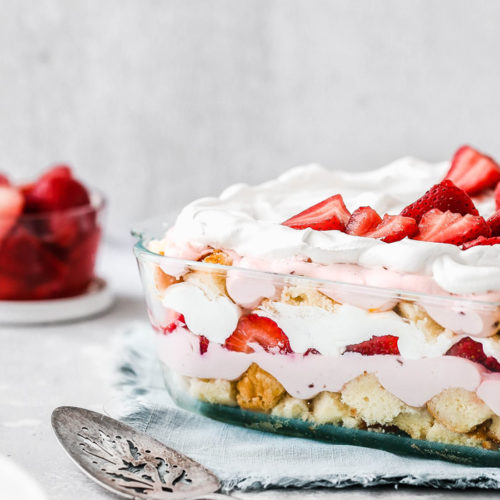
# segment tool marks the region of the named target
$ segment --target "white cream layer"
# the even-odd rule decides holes
[[[374,336],[392,335],[398,337],[398,346],[401,356],[406,359],[420,359],[426,357],[442,356],[454,343],[452,334],[448,332],[443,333],[433,342],[428,341],[419,329],[405,321],[393,311],[371,313],[363,309],[348,305],[340,305],[334,313],[312,306],[297,306],[276,302],[267,304],[265,309],[260,308],[256,311],[258,315],[272,318],[285,333],[289,339],[292,350],[296,353],[304,353],[309,349],[315,349],[324,355],[338,355],[343,353],[348,345],[361,343],[368,340]]]
[[[453,305],[430,308],[442,325],[453,324],[457,329],[447,329],[436,339],[426,339],[422,331],[391,310],[369,311],[365,308],[345,304],[336,306],[335,311],[331,312],[316,306],[297,306],[284,303],[277,300],[268,300],[262,305],[252,309],[253,313],[272,318],[288,337],[294,352],[303,353],[313,348],[324,354],[341,354],[347,345],[355,344],[368,340],[373,336],[393,335],[399,338],[398,345],[401,355],[406,359],[417,359],[444,355],[452,345],[460,339],[460,335],[471,336],[482,343],[486,354],[500,359],[500,347],[497,336],[489,338],[481,338],[481,334],[487,326],[491,336],[491,322],[494,318],[487,314],[480,315],[473,310],[453,310]],[[196,284],[188,282],[175,284],[166,289],[161,298],[163,310],[171,309],[184,315],[187,326],[193,333],[207,337],[210,341],[222,344],[234,332],[240,316],[244,311],[227,296],[215,294],[200,282]],[[165,326],[163,321],[164,313],[152,311],[157,317],[157,325]],[[268,291],[277,294],[274,287]],[[260,293],[264,289],[258,288]]]
[[[500,290],[500,253],[497,247],[480,246],[464,251],[453,245],[407,240],[387,244],[375,239],[352,236],[336,231],[295,230],[279,224],[289,217],[331,195],[341,193],[349,209],[353,211],[360,206],[370,205],[382,214],[386,212],[397,214],[405,206],[414,201],[442,178],[448,167],[448,163],[430,164],[411,158],[404,158],[380,169],[359,173],[331,171],[316,165],[294,168],[276,179],[257,186],[238,184],[226,189],[219,198],[205,198],[196,201],[184,208],[173,227],[161,242],[155,242],[155,250],[161,249],[168,256],[197,260],[210,247],[232,250],[241,257],[249,258],[248,263],[260,261],[264,271],[270,262],[299,263],[309,259],[319,265],[356,264],[365,268],[386,268],[397,272],[430,277],[444,291],[455,294],[481,294]],[[484,197],[478,203],[478,210],[487,217],[494,211],[493,197]]]

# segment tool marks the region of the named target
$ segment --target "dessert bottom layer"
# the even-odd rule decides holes
[[[409,437],[413,439],[479,448],[487,450],[498,450],[500,439],[500,418],[473,392],[460,387],[450,387],[441,391],[420,407],[410,406],[383,387],[374,373],[365,372],[348,381],[338,392],[324,390],[307,399],[301,399],[291,395],[275,377],[255,363],[251,364],[242,375],[233,380],[217,378],[202,378],[184,375],[163,364],[166,373],[175,374],[175,381],[171,376],[168,383],[192,398],[213,405],[221,405],[256,412],[266,417],[272,416],[295,420],[313,425],[326,425]]]
[[[292,410],[293,404],[280,404],[276,406],[277,410],[269,413],[244,409],[235,402],[234,397],[238,389],[228,381],[221,380],[199,379],[180,375],[162,364],[167,389],[178,406],[185,409],[216,420],[256,430],[312,439],[338,444],[344,444],[374,448],[402,455],[410,455],[425,458],[436,458],[467,465],[487,467],[500,467],[500,455],[495,445],[491,449],[479,443],[479,437],[472,437],[466,445],[461,441],[442,442],[418,439],[413,439],[405,432],[393,427],[372,426],[350,427],[328,421],[324,423],[314,422],[315,415],[311,411],[314,402],[306,402],[310,413],[298,416],[296,411],[278,411],[278,408]],[[231,386],[229,400],[227,391]],[[283,402],[290,400],[285,395]]]

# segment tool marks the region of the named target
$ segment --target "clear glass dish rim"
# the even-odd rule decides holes
[[[40,213],[34,213],[22,214],[15,219],[19,221],[39,221],[48,219],[52,217],[56,214],[71,217],[76,217],[85,215],[92,212],[96,212],[98,213],[105,209],[107,205],[107,200],[104,194],[99,189],[93,188],[88,189],[90,199],[90,203],[85,205],[66,209]],[[0,216],[0,220],[7,217],[3,216]]]
[[[146,247],[144,233],[137,230],[132,230],[132,235],[138,239],[134,246],[134,254],[138,260],[145,259],[150,261],[175,263],[175,264],[203,270],[220,271],[236,271],[262,278],[264,276],[285,281],[294,280],[320,288],[324,288],[328,286],[335,286],[354,291],[369,291],[371,295],[385,296],[389,298],[397,298],[401,300],[420,301],[428,304],[439,305],[440,301],[444,305],[452,305],[456,307],[461,304],[470,308],[472,306],[490,309],[500,307],[500,302],[486,301],[468,297],[440,295],[393,288],[378,287],[367,285],[355,284],[347,282],[316,278],[295,274],[286,274],[240,267],[182,259],[158,254],[153,252]]]

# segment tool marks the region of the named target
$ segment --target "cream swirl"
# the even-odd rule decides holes
[[[430,164],[411,158],[403,158],[381,169],[358,173],[331,171],[317,165],[293,168],[274,180],[255,186],[237,184],[226,189],[219,198],[205,198],[195,201],[184,208],[173,226],[159,245],[168,256],[183,258],[193,258],[194,249],[201,255],[210,247],[230,250],[249,262],[257,259],[261,262],[283,261],[294,262],[310,261],[320,265],[355,264],[367,269],[384,268],[396,272],[430,277],[443,291],[454,294],[482,294],[500,290],[500,253],[495,246],[480,246],[464,251],[453,245],[425,242],[407,239],[388,244],[379,240],[348,235],[339,231],[296,230],[280,225],[282,221],[333,194],[341,193],[351,212],[360,206],[370,205],[380,213],[398,213],[403,207],[417,199],[431,186],[440,180],[448,167],[447,163]],[[481,215],[488,216],[494,208],[490,196],[475,200]]]

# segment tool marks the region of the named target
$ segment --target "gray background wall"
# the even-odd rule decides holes
[[[173,208],[198,196],[217,193],[227,184],[239,181],[257,183],[296,164],[312,161],[355,170],[372,168],[407,153],[431,160],[447,159],[459,143],[470,142],[500,157],[500,2],[493,0],[328,0],[2,0],[0,20],[0,168],[19,178],[30,176],[56,160],[71,162],[85,180],[103,188],[110,197],[109,235],[122,240],[133,221]]]

